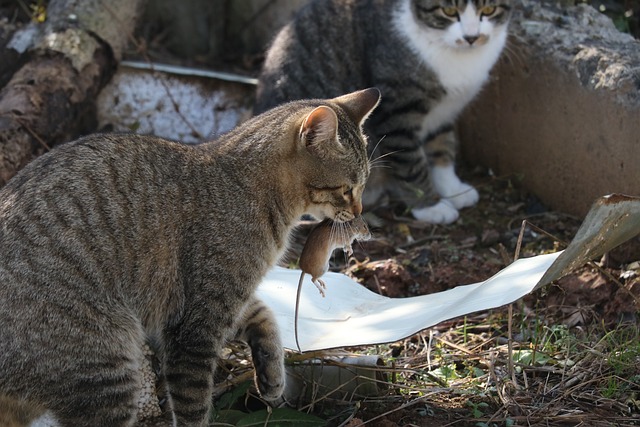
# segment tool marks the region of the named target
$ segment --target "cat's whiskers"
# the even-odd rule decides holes
[[[375,160],[372,159],[373,156],[376,152],[379,146],[386,137],[386,135],[383,135],[378,141],[371,152],[368,159],[370,163],[371,162]]]
[[[345,236],[352,235],[353,235],[353,227],[352,222],[353,220],[341,224],[343,233],[342,236],[347,237]],[[358,217],[354,217],[354,220],[357,218]]]
[[[507,39],[503,50],[504,56],[514,64],[524,68],[526,66],[526,62],[524,58],[521,46],[514,42],[511,37],[521,40],[519,36],[514,35]],[[513,60],[516,59],[516,61]]]
[[[352,231],[351,221],[347,221],[349,222],[344,222],[340,224],[339,228],[340,232],[340,236],[342,240],[342,241],[346,241],[349,235],[352,235]]]
[[[379,162],[373,165],[370,165],[370,169],[381,168],[388,168],[386,169],[392,168],[392,165],[389,163],[391,162]]]
[[[364,227],[364,232],[363,234],[357,233],[357,237],[354,241],[353,243],[357,244],[362,250],[363,248],[362,241],[370,239],[372,234],[368,225],[361,214],[355,219],[362,221]],[[366,233],[368,233],[369,237],[365,240]]]
[[[338,241],[341,236],[342,238],[341,228],[342,222],[338,222],[334,221],[333,220],[330,232],[330,241]]]
[[[388,162],[381,160],[387,157],[393,155],[399,152],[404,151],[402,150],[396,150],[391,152],[383,154],[379,156],[375,159],[370,161],[370,167],[371,169],[379,167],[391,168],[391,166],[387,166]]]
[[[338,222],[333,221],[330,229],[329,240],[331,241],[335,241],[336,230]]]
[[[346,223],[344,222],[337,222],[333,221],[330,232],[330,241],[344,241],[347,234],[345,229]],[[335,257],[335,253],[331,255]],[[345,255],[346,258],[346,252]]]
[[[348,245],[343,248],[344,252],[344,258],[345,264],[349,264],[348,263],[353,251],[351,247],[352,241],[348,240],[360,238],[359,237],[359,233],[355,230],[356,226],[354,225],[354,221],[358,220],[359,216],[355,216],[354,219],[346,223],[343,223],[344,239],[345,242],[350,241],[349,242]],[[349,236],[352,236],[351,239],[349,239]]]

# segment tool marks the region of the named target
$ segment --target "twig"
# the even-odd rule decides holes
[[[359,401],[356,401],[354,406],[355,406],[354,410],[352,412],[346,420],[341,423],[338,427],[343,427],[347,425],[352,419],[354,419],[356,414],[360,408],[361,405]]]
[[[414,247],[419,246],[430,241],[437,240],[443,240],[447,238],[447,236],[443,235],[431,235],[408,243],[397,246],[398,248],[403,249],[408,249]]]
[[[245,84],[253,86],[257,85],[257,79],[237,74],[225,72],[202,69],[198,68],[178,66],[153,62],[149,60],[143,62],[128,60],[122,60],[119,65],[128,68],[163,72],[163,73],[194,77],[202,77]]]
[[[444,338],[437,337],[433,337],[437,340],[444,344],[460,351],[469,355],[474,355],[474,353],[466,348],[448,341],[443,339]]]
[[[20,119],[15,115],[13,115],[13,119],[29,133],[35,139],[48,151],[50,151],[51,147],[34,131],[33,131],[29,125]]]
[[[382,414],[376,416],[370,419],[363,422],[362,425],[370,424],[371,422],[386,416],[397,411],[399,411],[422,402],[432,395],[439,393],[437,392],[431,392],[416,399],[412,401],[406,403],[402,405],[397,408],[390,410]]]
[[[517,386],[517,380],[515,375],[515,371],[513,357],[513,333],[512,326],[513,308],[513,304],[508,304],[508,339],[507,343],[508,347],[508,367],[511,378],[514,386]]]

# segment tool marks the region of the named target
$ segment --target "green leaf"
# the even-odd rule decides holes
[[[240,398],[244,396],[252,385],[252,381],[247,381],[240,384],[236,387],[230,391],[221,395],[219,399],[214,404],[215,408],[222,409],[229,409]]]
[[[448,381],[460,378],[457,372],[454,363],[449,365],[445,365],[438,368],[432,371],[431,370],[431,374],[445,381]]]
[[[523,365],[530,366],[536,365],[537,366],[543,366],[553,360],[550,357],[540,352],[536,352],[532,350],[518,350],[513,353],[513,360]]]
[[[134,132],[135,132],[140,128],[141,124],[139,121],[136,121],[128,126],[131,131]]]
[[[264,426],[275,427],[321,427],[327,424],[325,420],[310,414],[286,408],[277,408],[272,410],[271,414],[266,410],[254,412],[239,420],[236,425],[238,427],[260,427]]]
[[[228,409],[226,410],[222,410],[217,413],[217,417],[214,421],[218,423],[222,423],[226,424],[235,425],[242,419],[247,415],[247,413],[239,410]]]

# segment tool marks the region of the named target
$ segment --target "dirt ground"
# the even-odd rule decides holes
[[[638,314],[640,307],[640,238],[636,238],[591,265],[585,266],[514,304],[512,339],[514,348],[534,348],[554,355],[555,360],[576,360],[585,369],[579,373],[560,373],[547,362],[509,375],[510,350],[505,347],[509,337],[507,326],[509,313],[506,307],[445,322],[406,340],[386,346],[350,349],[357,353],[374,353],[415,373],[405,376],[389,394],[368,400],[364,399],[350,421],[336,420],[328,425],[356,426],[361,425],[381,427],[447,425],[471,426],[530,425],[638,425],[640,421],[639,407],[635,404],[639,392],[640,354],[635,347],[625,373],[629,378],[629,387],[614,400],[602,396],[602,383],[617,375],[600,365],[594,367],[592,357],[605,336],[623,331],[638,339]],[[571,240],[581,223],[580,219],[548,209],[519,185],[517,177],[493,177],[479,167],[466,178],[480,189],[481,199],[477,206],[464,210],[456,223],[444,227],[419,224],[402,212],[388,207],[369,212],[368,218],[373,227],[373,240],[354,245],[355,255],[348,263],[340,253],[334,256],[333,270],[346,272],[374,292],[396,298],[427,294],[485,280],[513,261],[523,220],[533,224],[525,228],[521,245],[520,258],[563,249]],[[487,373],[484,392],[464,381],[424,382],[419,377],[425,368],[424,355],[434,336],[450,349],[443,351],[442,360],[453,361],[456,370],[476,369]],[[559,353],[561,345],[552,348],[532,339],[534,325],[541,325],[547,331],[561,331],[565,338],[574,342],[562,357]],[[460,327],[465,327],[465,339],[474,342],[460,342]],[[313,408],[321,415],[328,409],[321,404]],[[544,393],[546,386],[554,392]],[[602,359],[610,356],[601,351]],[[354,403],[339,401],[343,406]]]
[[[384,427],[407,426],[640,426],[640,326],[638,317],[640,301],[640,235],[598,260],[525,297],[513,305],[449,320],[399,342],[383,345],[345,349],[356,355],[375,355],[386,364],[379,370],[383,377],[377,394],[364,396],[349,394],[339,396],[318,394],[314,399],[299,403],[297,409],[320,417],[329,426],[367,426]],[[484,281],[513,261],[524,219],[529,223],[522,234],[520,258],[562,250],[579,229],[581,219],[547,209],[521,186],[517,177],[495,177],[479,167],[464,177],[478,188],[481,198],[477,206],[464,210],[456,223],[444,226],[427,225],[414,221],[406,213],[390,206],[365,213],[373,231],[373,240],[354,244],[354,256],[348,260],[339,250],[332,259],[332,270],[345,272],[373,291],[389,297],[400,298],[438,292],[460,285]],[[310,227],[304,227],[295,242],[290,262],[294,263]],[[312,355],[329,363],[333,352]],[[287,363],[295,365],[300,356],[291,352]]]
[[[373,291],[389,297],[406,297],[442,291],[458,285],[474,283],[485,280],[512,262],[524,219],[529,223],[525,226],[521,247],[520,258],[563,249],[571,240],[582,222],[580,218],[549,210],[519,185],[517,177],[491,177],[479,168],[470,178],[482,195],[478,206],[463,210],[460,219],[454,224],[443,226],[424,225],[411,219],[409,215],[386,208],[373,211],[374,219],[370,219],[371,223],[381,222],[380,227],[373,227],[374,239],[356,245],[355,258],[361,260],[347,267],[347,272]],[[622,267],[640,259],[640,239],[636,238],[602,259],[603,271],[586,268],[564,278],[548,289],[527,299],[529,304],[542,298],[547,306],[562,305],[593,308],[592,316],[610,325],[623,320],[637,321],[636,313],[638,309],[628,295],[628,290],[639,286],[637,277],[629,277],[624,289],[607,279],[607,272],[617,278],[622,272]]]
[[[348,349],[357,354],[377,354],[387,365],[385,387],[375,396],[334,399],[326,398],[304,408],[335,426],[393,427],[398,426],[569,426],[640,425],[640,237],[636,238],[593,264],[584,267],[514,304],[511,313],[507,307],[450,320],[397,343],[369,348]],[[477,206],[464,210],[456,223],[445,226],[430,226],[413,221],[407,213],[392,207],[381,208],[367,213],[374,239],[354,245],[355,255],[348,261],[339,253],[333,259],[332,270],[345,272],[373,291],[390,297],[399,298],[438,292],[459,285],[483,281],[513,261],[522,223],[525,219],[538,228],[525,228],[520,256],[525,257],[561,249],[573,238],[581,219],[547,209],[521,186],[517,176],[495,177],[481,167],[465,173],[465,178],[479,189],[482,198]],[[522,355],[532,351],[533,360],[526,360]]]

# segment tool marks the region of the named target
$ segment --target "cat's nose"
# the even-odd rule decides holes
[[[361,215],[362,214],[363,206],[361,202],[355,202],[353,206],[353,214],[357,217]]]
[[[473,45],[479,38],[479,36],[477,35],[466,35],[462,37],[470,44],[468,45]]]

